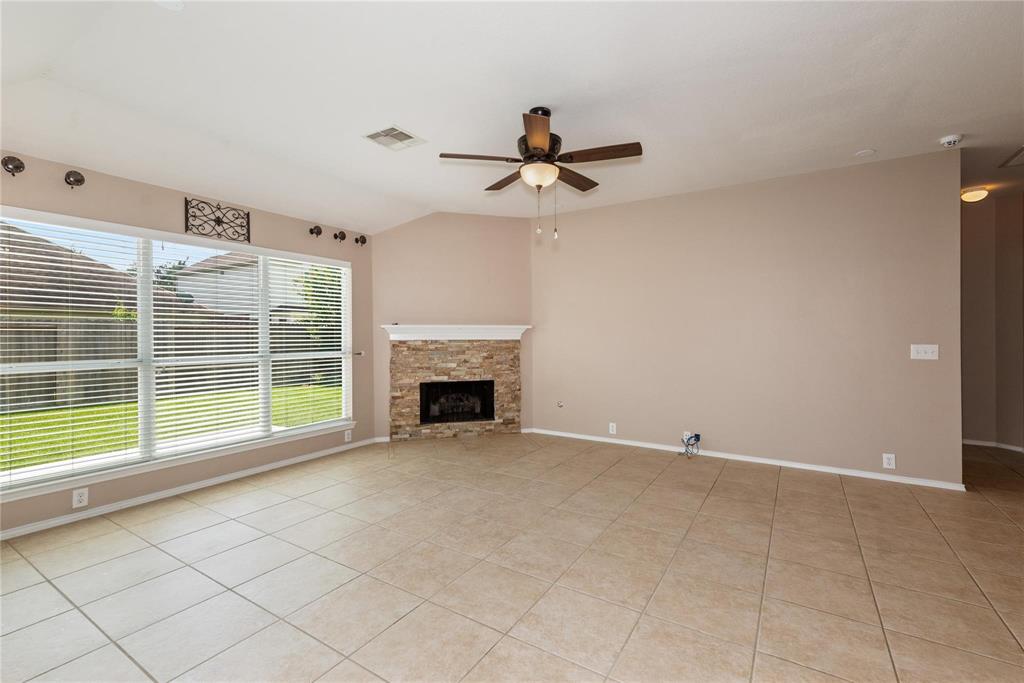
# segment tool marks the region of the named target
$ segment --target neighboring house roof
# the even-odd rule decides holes
[[[298,304],[282,304],[272,308],[272,312],[277,313],[287,313],[291,312],[300,313],[308,313],[309,309],[304,305]]]
[[[83,313],[94,312],[110,313],[117,305],[131,310],[136,308],[136,280],[132,275],[34,234],[5,223],[4,231],[12,236],[8,247],[17,250],[17,259],[0,259],[0,297],[5,309],[32,310],[67,310],[70,291],[75,291],[74,309]],[[161,309],[173,308],[178,313],[208,316],[222,316],[222,314],[200,305],[182,300],[173,292],[154,285],[154,303]],[[50,266],[55,261],[62,263],[60,269]]]
[[[225,254],[220,254],[212,256],[185,267],[179,272],[179,276],[191,275],[196,273],[223,270],[257,265],[257,256],[249,253],[241,252],[232,252]]]

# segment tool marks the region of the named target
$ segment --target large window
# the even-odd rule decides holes
[[[346,421],[351,417],[350,269],[336,263],[297,261],[255,252],[217,249],[200,242],[173,242],[97,231],[5,220],[0,221],[0,485],[80,473],[84,470],[195,452],[303,427]]]

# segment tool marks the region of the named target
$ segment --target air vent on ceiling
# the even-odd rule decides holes
[[[1024,145],[1017,150],[998,167],[1002,168],[1019,167],[1024,166]]]
[[[369,140],[392,150],[399,150],[422,144],[426,141],[406,131],[394,126],[393,126],[369,134],[364,136]]]

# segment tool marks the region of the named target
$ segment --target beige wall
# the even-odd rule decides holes
[[[972,204],[961,203],[961,255],[962,263],[961,296],[962,387],[963,439],[997,442],[996,357],[995,273],[996,251],[995,219],[995,201],[984,201]]]
[[[26,162],[27,170],[15,177],[0,173],[0,203],[10,206],[130,225],[182,234],[184,217],[184,191],[158,187],[79,168],[86,175],[86,185],[72,190],[62,181],[68,166],[15,153]],[[367,355],[354,361],[353,378],[353,411],[357,424],[352,438],[356,441],[372,437],[374,420],[372,365],[372,237],[365,247],[356,247],[351,240],[340,244],[332,239],[328,227],[320,238],[314,238],[307,232],[314,222],[253,210],[251,214],[252,244],[294,253],[326,255],[352,262],[353,275],[353,341],[355,348],[367,350]],[[91,505],[97,506],[264,464],[343,444],[341,432],[327,437],[309,438],[216,460],[117,479],[107,483],[90,487]],[[0,523],[3,529],[71,512],[70,493],[66,492],[4,503],[0,509]],[[222,203],[231,204],[231,197],[215,198]]]
[[[994,216],[996,248],[995,275],[996,395],[996,442],[1019,447],[1024,446],[1024,316],[1024,232],[1024,195],[994,196]]]
[[[340,435],[330,434],[291,441],[267,447],[253,449],[245,452],[178,465],[173,465],[159,470],[123,477],[89,485],[90,509],[174,488],[313,453],[335,449],[342,445]],[[3,530],[79,511],[71,509],[69,489],[55,492],[4,503],[0,508]]]
[[[950,152],[560,215],[560,241],[532,234],[527,219],[436,213],[372,237],[366,248],[308,236],[309,222],[253,211],[253,244],[299,253],[330,253],[353,262],[355,348],[368,353],[354,364],[356,440],[388,434],[388,340],[378,325],[389,323],[532,323],[523,343],[523,426],[605,436],[609,420],[617,422],[619,438],[675,445],[684,429],[703,433],[705,449],[879,472],[882,452],[896,452],[901,475],[960,482],[959,154]],[[64,166],[22,156],[30,169],[16,178],[0,177],[0,200],[9,205],[181,232],[183,193],[86,171],[87,186],[72,191],[63,184]],[[92,486],[95,506],[335,446],[341,438],[332,434]],[[69,495],[62,493],[3,504],[3,528],[69,512]],[[939,362],[909,361],[909,343],[940,343]]]
[[[961,482],[959,255],[959,153],[953,152],[914,157],[712,191],[577,212],[559,217],[560,241],[541,240],[533,249],[533,426],[559,431],[608,436],[608,421],[616,421],[619,438],[676,445],[683,430],[700,431],[709,450],[880,472],[882,452],[897,453],[898,475]],[[939,361],[910,361],[910,343],[938,343],[942,349]]]
[[[375,393],[376,435],[388,436],[390,352],[388,334],[379,326],[386,324],[525,324],[530,322],[530,238],[528,222],[524,219],[464,214],[436,213],[396,227],[375,236],[373,258]],[[523,337],[523,417],[525,426],[529,424],[530,331]]]
[[[962,321],[963,359],[963,422],[965,439],[996,443],[1019,447],[1024,446],[1024,193],[994,195],[976,204],[964,204],[961,209],[963,257],[962,287],[963,297]]]

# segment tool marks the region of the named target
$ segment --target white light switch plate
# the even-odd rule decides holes
[[[939,357],[939,345],[935,344],[912,344],[911,346],[910,355],[911,359],[920,360],[937,360]]]

